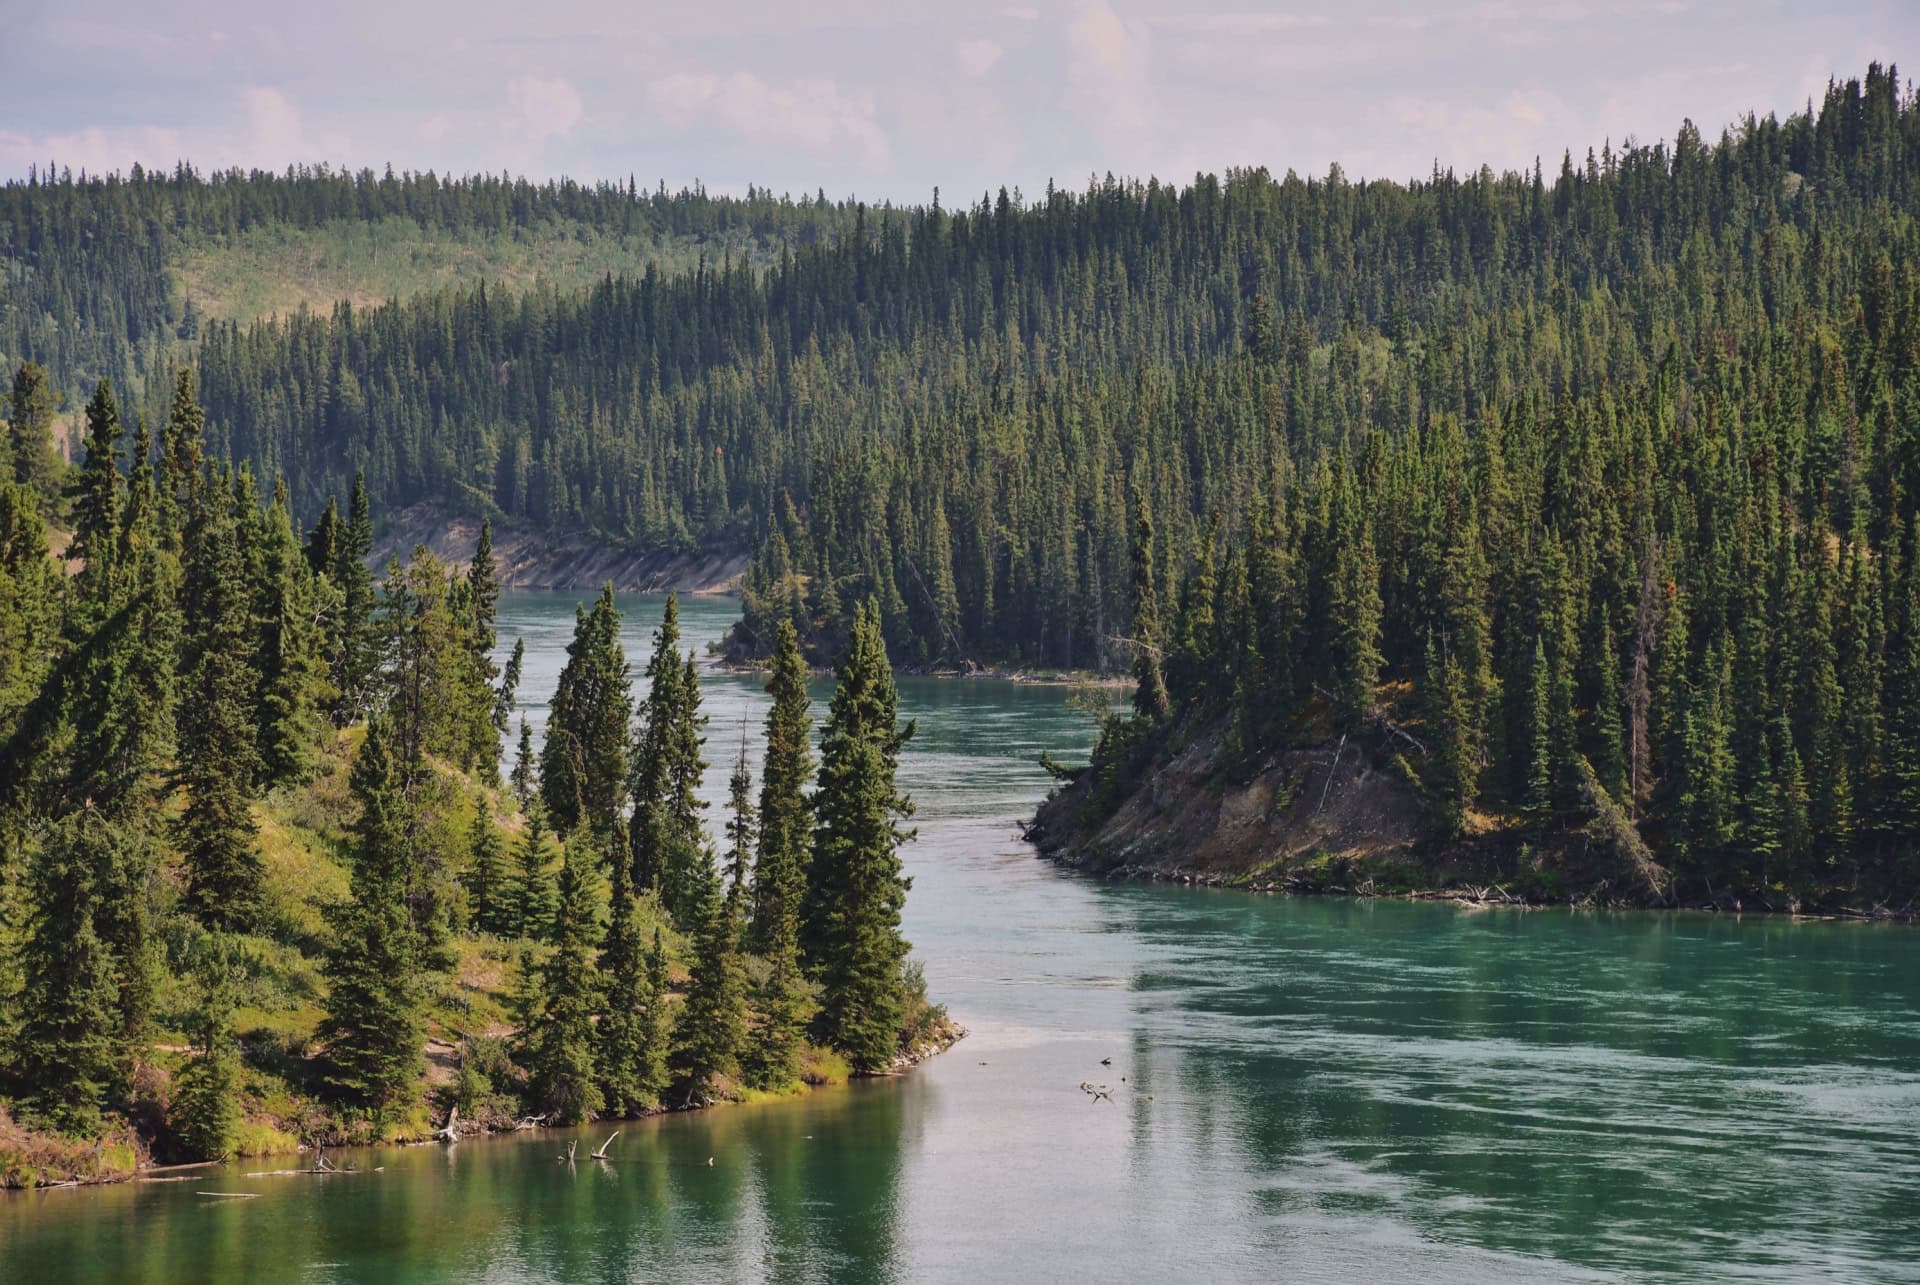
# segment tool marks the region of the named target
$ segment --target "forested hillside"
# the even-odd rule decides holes
[[[1541,832],[1615,809],[1693,884],[1826,888],[1859,877],[1905,875],[1920,817],[1920,587],[1914,497],[1920,494],[1920,107],[1892,69],[1873,68],[1786,120],[1749,118],[1709,141],[1685,124],[1671,144],[1606,146],[1527,173],[1437,173],[1414,184],[1235,172],[1182,185],[1124,182],[904,210],[648,196],[626,189],[300,178],[12,187],[13,226],[84,220],[86,210],[167,208],[176,223],[341,217],[363,204],[428,223],[512,227],[525,208],[600,226],[644,216],[679,234],[748,226],[773,252],[604,279],[583,290],[467,285],[377,307],[199,327],[210,452],[287,476],[292,510],[309,516],[363,473],[376,508],[420,499],[641,548],[756,547],[735,655],[765,655],[783,619],[822,657],[848,641],[856,604],[873,600],[894,656],[929,667],[980,661],[1117,670],[1156,660],[1139,725],[1108,737],[1101,771],[1137,774],[1154,753],[1150,725],[1233,708],[1239,754],[1355,728],[1385,711],[1420,734],[1413,774],[1451,835],[1528,818]],[[111,278],[120,300],[165,274],[167,235],[109,237],[112,254],[15,258],[15,280]],[[98,314],[105,332],[136,334],[166,312],[153,302]],[[50,350],[60,384],[89,356]]]
[[[755,795],[742,734],[720,865],[697,792],[706,766],[699,672],[669,598],[638,709],[611,589],[579,614],[537,759],[524,724],[508,783],[499,769],[525,653],[498,662],[497,583],[487,527],[469,567],[454,571],[423,550],[374,579],[372,510],[364,485],[302,530],[279,483],[263,498],[249,469],[212,460],[191,368],[180,370],[158,440],[141,418],[129,436],[109,380],[86,402],[83,460],[71,470],[53,452],[51,380],[30,364],[14,377],[0,499],[0,1187],[128,1176],[136,1159],[206,1159],[470,1129],[641,1115],[891,1068],[898,1054],[955,1038],[905,957],[898,822],[912,807],[893,787],[903,728],[876,613],[859,613],[816,758],[804,663],[792,629],[782,631],[762,788]],[[72,529],[64,563],[49,554],[48,516]]]
[[[1915,108],[1892,71],[1875,68],[1789,120],[1748,119],[1711,142],[1684,126],[1671,146],[1602,148],[1526,174],[1442,174],[1408,185],[1236,172],[1183,186],[1103,180],[1084,190],[900,211],[573,186],[361,176],[157,177],[8,187],[7,348],[50,363],[62,388],[98,368],[137,369],[153,334],[198,333],[213,451],[288,476],[294,510],[307,518],[361,470],[380,508],[429,498],[517,522],[586,529],[638,548],[761,545],[749,639],[775,614],[796,615],[819,642],[843,637],[853,602],[876,595],[895,651],[920,662],[1124,663],[1132,501],[1144,494],[1156,524],[1155,575],[1169,589],[1187,574],[1197,536],[1216,515],[1226,539],[1245,531],[1250,497],[1276,470],[1416,439],[1450,416],[1466,432],[1657,396],[1663,405],[1750,395],[1757,349],[1839,379],[1863,421],[1883,379],[1862,366],[1862,331],[1901,311],[1913,245]],[[765,252],[604,279],[585,291],[472,284],[422,293],[391,307],[342,306],[272,321],[189,319],[167,283],[178,246],[196,238],[357,218],[514,236],[551,226],[681,237],[749,234]],[[1824,427],[1789,460],[1795,497],[1838,496],[1900,454],[1884,434],[1841,453]],[[1815,401],[1805,386],[1782,390],[1810,425]]]

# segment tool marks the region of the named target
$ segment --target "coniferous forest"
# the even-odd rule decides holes
[[[417,1112],[425,1033],[454,1029],[463,967],[510,941],[516,1010],[458,1056],[461,1107],[572,1119],[790,1081],[823,1055],[871,1070],[933,1021],[903,959],[893,660],[916,667],[1022,666],[1134,677],[1131,715],[1105,717],[1091,765],[1068,769],[1079,825],[1097,825],[1188,746],[1208,740],[1226,782],[1300,747],[1356,742],[1420,800],[1432,844],[1525,843],[1536,873],[1597,849],[1654,902],[1747,894],[1779,906],[1913,898],[1920,855],[1920,101],[1877,65],[1791,116],[1594,149],[1519,173],[1437,171],[1411,184],[1235,171],[1182,184],[1115,180],[909,208],[386,173],[41,175],[0,188],[0,352],[13,376],[0,503],[0,820],[11,948],[0,953],[9,1095],[33,1119],[85,1134],[108,1112],[197,1155],[233,1136],[235,1095],[298,1094],[338,1130]],[[417,504],[641,550],[752,551],[731,658],[771,665],[768,759],[757,792],[742,763],[724,828],[702,818],[699,675],[668,618],[637,682],[617,649],[610,596],[581,616],[544,750],[498,763],[515,683],[494,669],[489,559],[457,574],[423,555],[378,577],[366,565],[383,514]],[[265,318],[201,316],[177,266],[259,226],[314,228],[396,221],[483,238],[616,235],[677,249],[581,285],[475,281]],[[294,859],[336,872],[337,914],[306,923],[268,876]],[[312,1020],[234,1056],[235,1011],[305,1006]],[[804,673],[837,659],[841,679],[815,760]],[[190,1033],[186,1062],[159,1078],[149,1053],[157,1030]]]
[[[525,738],[505,782],[500,747],[515,708],[519,658],[495,665],[498,583],[487,531],[469,567],[455,572],[423,550],[374,579],[371,503],[361,484],[304,529],[293,520],[283,480],[263,495],[250,470],[211,457],[192,368],[182,368],[158,438],[140,418],[129,435],[109,380],[87,402],[82,459],[69,469],[52,449],[44,370],[29,364],[15,378],[11,442],[18,466],[0,490],[0,791],[0,1186],[126,1172],[137,1154],[193,1160],[449,1130],[628,1116],[888,1069],[901,1050],[952,1037],[905,960],[898,821],[911,807],[892,785],[903,728],[876,612],[857,610],[815,773],[805,668],[792,630],[779,634],[764,781],[756,792],[742,746],[720,860],[696,796],[706,753],[696,658],[682,649],[671,598],[638,694],[610,588],[579,614],[542,755]],[[47,514],[72,522],[64,562],[50,555]]]

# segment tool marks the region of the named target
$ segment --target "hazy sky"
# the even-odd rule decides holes
[[[1237,165],[1403,178],[1443,165],[1518,167],[1612,139],[1669,137],[1684,116],[1710,135],[1748,109],[1786,113],[1874,59],[1920,66],[1920,0],[1305,0],[1285,5],[1147,0],[1027,0],[1013,5],[829,0],[684,0],[673,5],[609,0],[309,0],[0,0],[7,55],[0,70],[0,174],[50,160],[91,171],[188,159],[203,168],[317,162],[407,168],[689,182],[920,201],[938,184],[951,205],[1007,183],[1036,193],[1050,177],[1079,188],[1091,172],[1176,178]]]

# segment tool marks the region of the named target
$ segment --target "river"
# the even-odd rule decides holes
[[[254,1161],[185,1182],[23,1194],[0,1199],[0,1278],[137,1281],[1126,1280],[1920,1279],[1920,940],[1909,927],[1674,914],[1459,909],[1431,904],[1290,898],[1088,881],[1037,861],[1014,826],[1048,787],[1037,754],[1084,755],[1091,729],[1055,688],[999,682],[902,679],[902,712],[920,723],[901,768],[918,810],[906,928],[935,992],[972,1034],[913,1074],[777,1103],[625,1123],[610,1166],[558,1164],[554,1134],[362,1153],[383,1171],[332,1178],[245,1179]],[[564,657],[576,595],[521,593],[502,600],[502,635],[528,640],[527,696],[545,700]],[[757,680],[712,672],[704,681],[714,819],[742,727],[754,744],[766,704]],[[734,618],[730,600],[683,602],[687,638],[702,647]],[[660,599],[624,598],[629,656],[643,664]],[[1081,1081],[1111,1085],[1112,1101],[1093,1101]]]

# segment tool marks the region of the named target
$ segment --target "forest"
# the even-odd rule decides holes
[[[805,662],[791,628],[777,635],[762,778],[756,792],[743,741],[718,846],[696,792],[705,766],[699,671],[670,599],[637,698],[611,589],[580,611],[539,754],[522,720],[516,759],[501,777],[524,651],[496,664],[498,583],[486,530],[471,565],[456,571],[423,550],[374,579],[372,506],[363,484],[303,530],[278,479],[263,497],[250,470],[211,456],[192,368],[181,368],[158,439],[136,418],[130,444],[110,380],[87,401],[82,459],[70,469],[53,448],[51,377],[31,363],[13,377],[0,534],[0,1030],[0,1187],[127,1175],[136,1159],[197,1160],[487,1128],[573,1123],[696,1106],[875,1072],[954,1035],[907,956],[899,850],[911,804],[893,786],[904,727],[876,613],[858,609],[816,756]],[[68,525],[61,557],[50,552],[49,518]]]
[[[650,1100],[579,1072],[597,994],[621,993],[643,1027],[661,986],[647,928],[711,990],[734,941],[757,988],[747,1029],[779,1028],[804,989],[812,1038],[871,1068],[884,1040],[845,1029],[831,988],[884,984],[914,1027],[923,1013],[884,907],[852,926],[821,880],[765,896],[797,919],[796,966],[758,886],[894,850],[904,806],[886,782],[899,745],[883,658],[922,670],[1018,667],[1136,678],[1130,717],[1108,716],[1079,786],[1092,825],[1204,734],[1220,736],[1219,781],[1238,779],[1279,754],[1367,733],[1377,759],[1420,797],[1432,845],[1523,844],[1548,877],[1568,853],[1602,850],[1656,902],[1750,894],[1784,907],[1912,898],[1920,854],[1920,101],[1878,65],[1789,115],[1600,146],[1519,172],[1439,170],[1411,183],[1240,170],[1179,183],[1114,179],[917,206],[408,174],[37,174],[0,189],[0,350],[13,379],[0,529],[0,725],[11,906],[6,1001],[96,1039],[16,1042],[90,1060],[76,1069],[9,1054],[17,1099],[53,1112],[133,1109],[144,1029],[219,1031],[235,969],[317,1010],[247,1066],[306,1067],[304,1039],[354,1046],[338,995],[449,1028],[431,996],[383,993],[366,958],[423,959],[430,980],[512,938],[538,1041],[474,1065],[563,1114]],[[683,767],[698,746],[697,681],[672,644],[650,662],[636,737],[625,735],[626,674],[606,652],[608,601],[581,619],[578,721],[498,794],[493,748],[512,704],[486,656],[488,581],[419,559],[375,584],[363,562],[380,514],[416,504],[638,549],[753,551],[729,659],[788,676],[841,657],[871,692],[831,715],[809,822],[782,818],[812,767],[768,768],[750,867],[746,808],[728,833],[729,873],[711,876]],[[397,225],[511,250],[536,269],[563,244],[613,237],[631,267],[505,283],[474,272],[364,300],[255,316],[196,304],[190,269],[267,230],[291,237]],[[338,924],[273,923],[261,835],[345,871]],[[415,1066],[412,1034],[313,1092],[368,1112]],[[213,937],[263,940],[246,969],[194,963]],[[102,380],[126,391],[134,448],[116,464],[119,412]],[[34,991],[53,976],[94,980],[54,1005]],[[502,888],[534,909],[477,921]],[[41,1098],[53,1083],[89,1085],[72,1105]],[[828,966],[835,931],[864,962]]]

